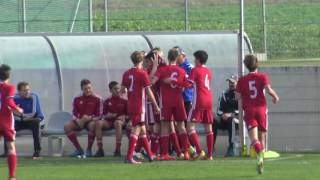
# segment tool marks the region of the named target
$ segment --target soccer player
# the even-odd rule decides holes
[[[11,67],[3,63],[0,67],[0,99],[0,139],[2,135],[6,141],[6,145],[8,149],[7,161],[9,172],[9,180],[16,180],[16,171],[17,161],[16,150],[14,140],[15,142],[15,137],[14,122],[13,113],[19,116],[23,116],[23,110],[16,105],[13,100],[15,93],[15,87],[9,83],[10,76],[11,72]]]
[[[115,129],[116,133],[116,144],[114,154],[114,156],[119,157],[121,156],[121,149],[122,133],[122,129],[125,124],[126,117],[127,113],[127,100],[124,99],[120,96],[121,92],[120,94],[121,87],[118,82],[114,81],[113,81],[109,83],[109,89],[112,95],[111,97],[106,99],[103,104],[103,116],[101,121],[96,121],[95,133],[97,140],[98,149],[95,155],[95,157],[103,157],[104,155],[103,144],[102,140],[103,136],[102,131],[105,130]]]
[[[122,81],[122,91],[128,90],[128,116],[132,123],[132,129],[129,141],[128,150],[127,155],[125,161],[127,163],[135,164],[139,164],[142,162],[138,162],[133,159],[133,155],[138,138],[138,136],[142,140],[143,146],[146,151],[150,161],[152,161],[155,157],[151,151],[150,145],[146,136],[145,117],[145,104],[146,100],[145,95],[146,93],[148,95],[155,108],[157,113],[160,111],[150,87],[151,85],[147,72],[142,69],[142,66],[145,55],[145,53],[141,51],[136,51],[131,54],[131,60],[135,67],[129,69],[123,74]]]
[[[153,106],[151,101],[148,98],[146,109],[146,120],[148,123],[148,129],[150,133],[151,147],[153,153],[157,155],[159,150],[160,129],[160,114],[156,114]],[[165,63],[162,57],[162,52],[160,48],[154,48],[145,56],[144,65],[145,70],[148,72],[150,79],[154,74],[157,69],[162,67],[167,64]],[[158,103],[159,102],[159,98],[160,90],[159,83],[156,83],[156,84],[152,86],[152,89],[156,99]]]
[[[174,159],[170,156],[168,154],[169,138],[173,142],[173,146],[177,154],[178,158],[183,158],[187,161],[190,157],[188,150],[189,149],[188,145],[189,145],[188,137],[186,131],[184,122],[187,118],[182,96],[182,89],[173,83],[176,81],[183,81],[187,78],[184,70],[176,64],[177,58],[179,54],[178,50],[175,48],[169,50],[168,55],[168,60],[170,64],[158,69],[155,74],[152,78],[152,83],[154,84],[158,81],[160,81],[160,95],[161,117],[161,132],[160,143],[161,149],[160,160],[170,160]],[[175,128],[172,127],[173,119],[176,123],[180,141],[184,151],[181,151],[178,138],[175,132]],[[165,82],[165,80],[169,80],[169,82]]]
[[[101,98],[94,94],[90,80],[86,79],[82,79],[80,84],[82,92],[80,96],[75,97],[73,101],[73,117],[71,121],[67,122],[64,126],[64,130],[67,136],[72,143],[76,149],[71,155],[73,157],[92,157],[92,146],[94,142],[95,136],[95,121],[101,119],[102,105]],[[80,131],[85,128],[88,132],[88,144],[87,149],[85,155],[83,150],[80,145],[76,135],[76,131]]]
[[[195,65],[196,67],[192,69],[190,75],[189,80],[191,80],[193,84],[194,88],[195,96],[193,100],[192,106],[189,112],[187,127],[190,141],[194,145],[196,149],[196,153],[193,158],[194,160],[201,159],[212,160],[213,147],[214,141],[212,129],[213,118],[212,105],[212,93],[210,88],[212,80],[212,76],[211,72],[205,65],[208,58],[208,54],[204,50],[199,50],[194,53],[195,61]],[[196,131],[196,123],[203,123],[206,135],[207,149],[207,155],[205,158],[205,152],[201,148],[201,146],[198,135]]]
[[[248,74],[240,78],[237,85],[236,90],[236,98],[240,100],[244,111],[244,120],[248,129],[249,135],[252,145],[255,149],[257,156],[258,163],[257,164],[257,170],[259,174],[263,173],[263,158],[264,144],[266,135],[267,127],[267,105],[265,96],[264,92],[266,91],[272,98],[272,103],[276,103],[280,100],[277,94],[271,87],[267,74],[258,72],[258,60],[256,56],[250,54],[245,56],[244,63],[249,72]]]

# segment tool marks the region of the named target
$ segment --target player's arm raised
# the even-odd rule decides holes
[[[154,76],[156,72],[159,65],[158,55],[155,53],[153,59],[152,57],[153,65],[153,66],[149,76],[149,77],[151,81]]]
[[[156,112],[159,113],[160,113],[160,109],[157,103],[152,91],[150,87],[146,87],[146,92],[154,106],[156,108]]]
[[[268,84],[265,88],[267,92],[272,98],[272,101],[275,105],[278,101],[279,103],[279,97],[275,90],[272,88],[270,84]]]

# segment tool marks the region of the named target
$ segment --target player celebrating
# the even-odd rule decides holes
[[[97,121],[96,123],[95,134],[97,138],[97,143],[98,149],[95,155],[95,157],[103,157],[104,155],[103,145],[102,140],[103,137],[102,130],[107,130],[112,129],[114,128],[116,132],[116,145],[114,153],[114,156],[120,157],[121,155],[122,128],[125,124],[125,121],[127,113],[127,100],[124,99],[120,97],[120,93],[121,87],[116,81],[113,81],[109,83],[109,89],[112,95],[111,97],[106,99],[103,104],[103,116],[101,121]]]
[[[70,156],[87,157],[91,157],[92,153],[91,149],[94,142],[95,136],[95,121],[101,119],[102,106],[102,102],[100,97],[93,93],[91,82],[87,79],[81,80],[81,85],[82,95],[78,96],[79,97],[74,98],[73,105],[73,117],[71,121],[67,122],[64,126],[64,130],[67,136],[72,143],[76,149]],[[78,141],[75,131],[80,131],[83,129],[88,129],[88,145],[85,155]]]
[[[172,160],[172,157],[168,155],[169,133],[174,138],[170,138],[173,140],[173,145],[178,156],[180,158],[184,157],[185,161],[190,158],[189,154],[188,149],[189,142],[184,123],[186,121],[187,117],[182,97],[182,89],[173,83],[179,81],[185,81],[186,77],[184,70],[180,67],[176,65],[177,58],[179,54],[178,50],[175,48],[169,50],[168,54],[168,58],[169,64],[157,70],[154,77],[152,77],[152,83],[155,84],[159,79],[160,83],[160,95],[161,117],[161,135],[160,139],[161,153],[160,160]],[[174,129],[171,125],[172,125],[172,120],[176,121],[180,141],[183,148],[183,153],[181,152],[179,142]],[[165,82],[168,78],[169,82]]]
[[[213,119],[212,106],[212,94],[210,90],[211,83],[212,77],[210,70],[205,66],[208,58],[208,54],[203,50],[199,50],[194,53],[195,61],[195,68],[191,70],[190,78],[188,79],[192,81],[194,88],[195,96],[193,99],[192,107],[189,113],[187,127],[190,141],[196,148],[196,153],[193,158],[194,160],[199,159],[203,159],[212,160],[213,146],[214,142],[212,128]],[[203,123],[206,135],[207,149],[207,157],[205,157],[205,152],[201,148],[199,138],[195,127],[197,123]]]
[[[16,178],[16,174],[17,158],[16,153],[15,142],[14,144],[15,139],[14,120],[12,112],[19,116],[23,116],[23,110],[16,105],[13,100],[15,93],[15,87],[12,85],[8,84],[10,79],[11,69],[8,65],[2,64],[0,67],[0,96],[1,100],[0,109],[0,139],[2,135],[5,139],[8,150],[7,162],[9,171],[9,180],[15,180]]]
[[[144,52],[136,51],[131,54],[131,59],[134,65],[134,67],[128,70],[123,74],[122,83],[122,91],[128,90],[128,115],[132,123],[132,129],[129,141],[129,145],[127,155],[125,161],[127,163],[135,164],[139,164],[142,162],[138,162],[133,159],[133,155],[138,138],[138,135],[143,145],[143,146],[146,151],[150,161],[151,161],[156,157],[151,153],[150,145],[146,136],[145,117],[145,101],[146,103],[145,95],[146,92],[155,108],[157,113],[160,111],[153,94],[150,87],[151,85],[148,75],[142,68],[142,64],[144,59]]]
[[[258,72],[258,60],[256,56],[250,54],[245,57],[244,61],[245,67],[249,70],[249,74],[244,76],[239,79],[236,89],[236,98],[241,101],[244,112],[244,119],[246,123],[252,145],[254,147],[257,154],[257,170],[259,174],[263,173],[263,156],[264,144],[266,135],[267,127],[267,106],[266,99],[264,93],[265,89],[272,98],[272,102],[276,103],[280,100],[277,94],[271,87],[267,74],[262,73]]]

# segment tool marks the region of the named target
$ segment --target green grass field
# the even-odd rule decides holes
[[[40,160],[33,160],[29,158],[19,158],[18,173],[19,180],[57,180],[61,179],[88,180],[104,180],[108,179],[129,180],[179,180],[205,180],[209,179],[238,180],[258,179],[259,180],[275,180],[279,179],[284,180],[316,180],[320,178],[320,154],[282,154],[281,158],[266,160],[265,167],[265,173],[262,175],[258,175],[255,170],[255,159],[245,158],[216,158],[212,161],[180,161],[144,163],[141,165],[132,165],[124,164],[122,159],[110,157],[100,159],[94,158],[81,159],[73,158],[53,158],[45,157]],[[7,174],[7,169],[5,165],[5,159],[1,158],[0,175],[2,180]]]

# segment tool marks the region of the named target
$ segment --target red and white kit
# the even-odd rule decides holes
[[[124,99],[118,96],[111,96],[111,97],[106,99],[103,104],[103,114],[105,115],[108,113],[114,113],[118,115],[114,118],[106,119],[106,120],[110,126],[113,126],[115,120],[120,116],[126,116],[127,114],[127,100]]]
[[[269,80],[267,74],[262,73],[258,72],[252,72],[240,78],[237,84],[236,91],[241,94],[242,101],[242,105],[244,110],[244,119],[249,130],[250,129],[256,127],[261,131],[267,131],[267,105],[265,96],[264,92],[264,88],[269,84]]]
[[[212,79],[212,75],[210,71],[207,67],[203,65],[199,65],[192,69],[191,72],[189,79],[193,82],[194,88],[194,95],[192,107],[189,113],[188,117],[188,121],[190,121],[209,124],[213,123],[212,101],[212,93],[210,87]]]
[[[163,80],[169,78],[173,81],[178,82],[183,82],[186,77],[185,71],[180,67],[176,65],[167,65],[160,68],[156,71],[155,76],[159,79],[160,83],[160,97],[159,102],[160,100],[161,116],[161,120],[171,121],[172,117],[175,121],[184,121],[188,118],[187,117],[185,110],[182,94],[182,88],[177,85],[173,83],[169,84],[164,83]]]
[[[1,100],[0,109],[0,136],[2,136],[8,141],[14,141],[15,139],[14,120],[12,109],[16,109],[17,105],[14,103],[13,98],[15,94],[15,87],[12,85],[1,82],[0,83],[0,102]]]
[[[132,125],[135,126],[141,123],[145,123],[145,117],[146,97],[145,88],[152,85],[148,77],[148,75],[144,70],[137,68],[134,67],[125,72],[122,79],[122,86],[125,86],[128,90],[128,115],[132,122]]]

